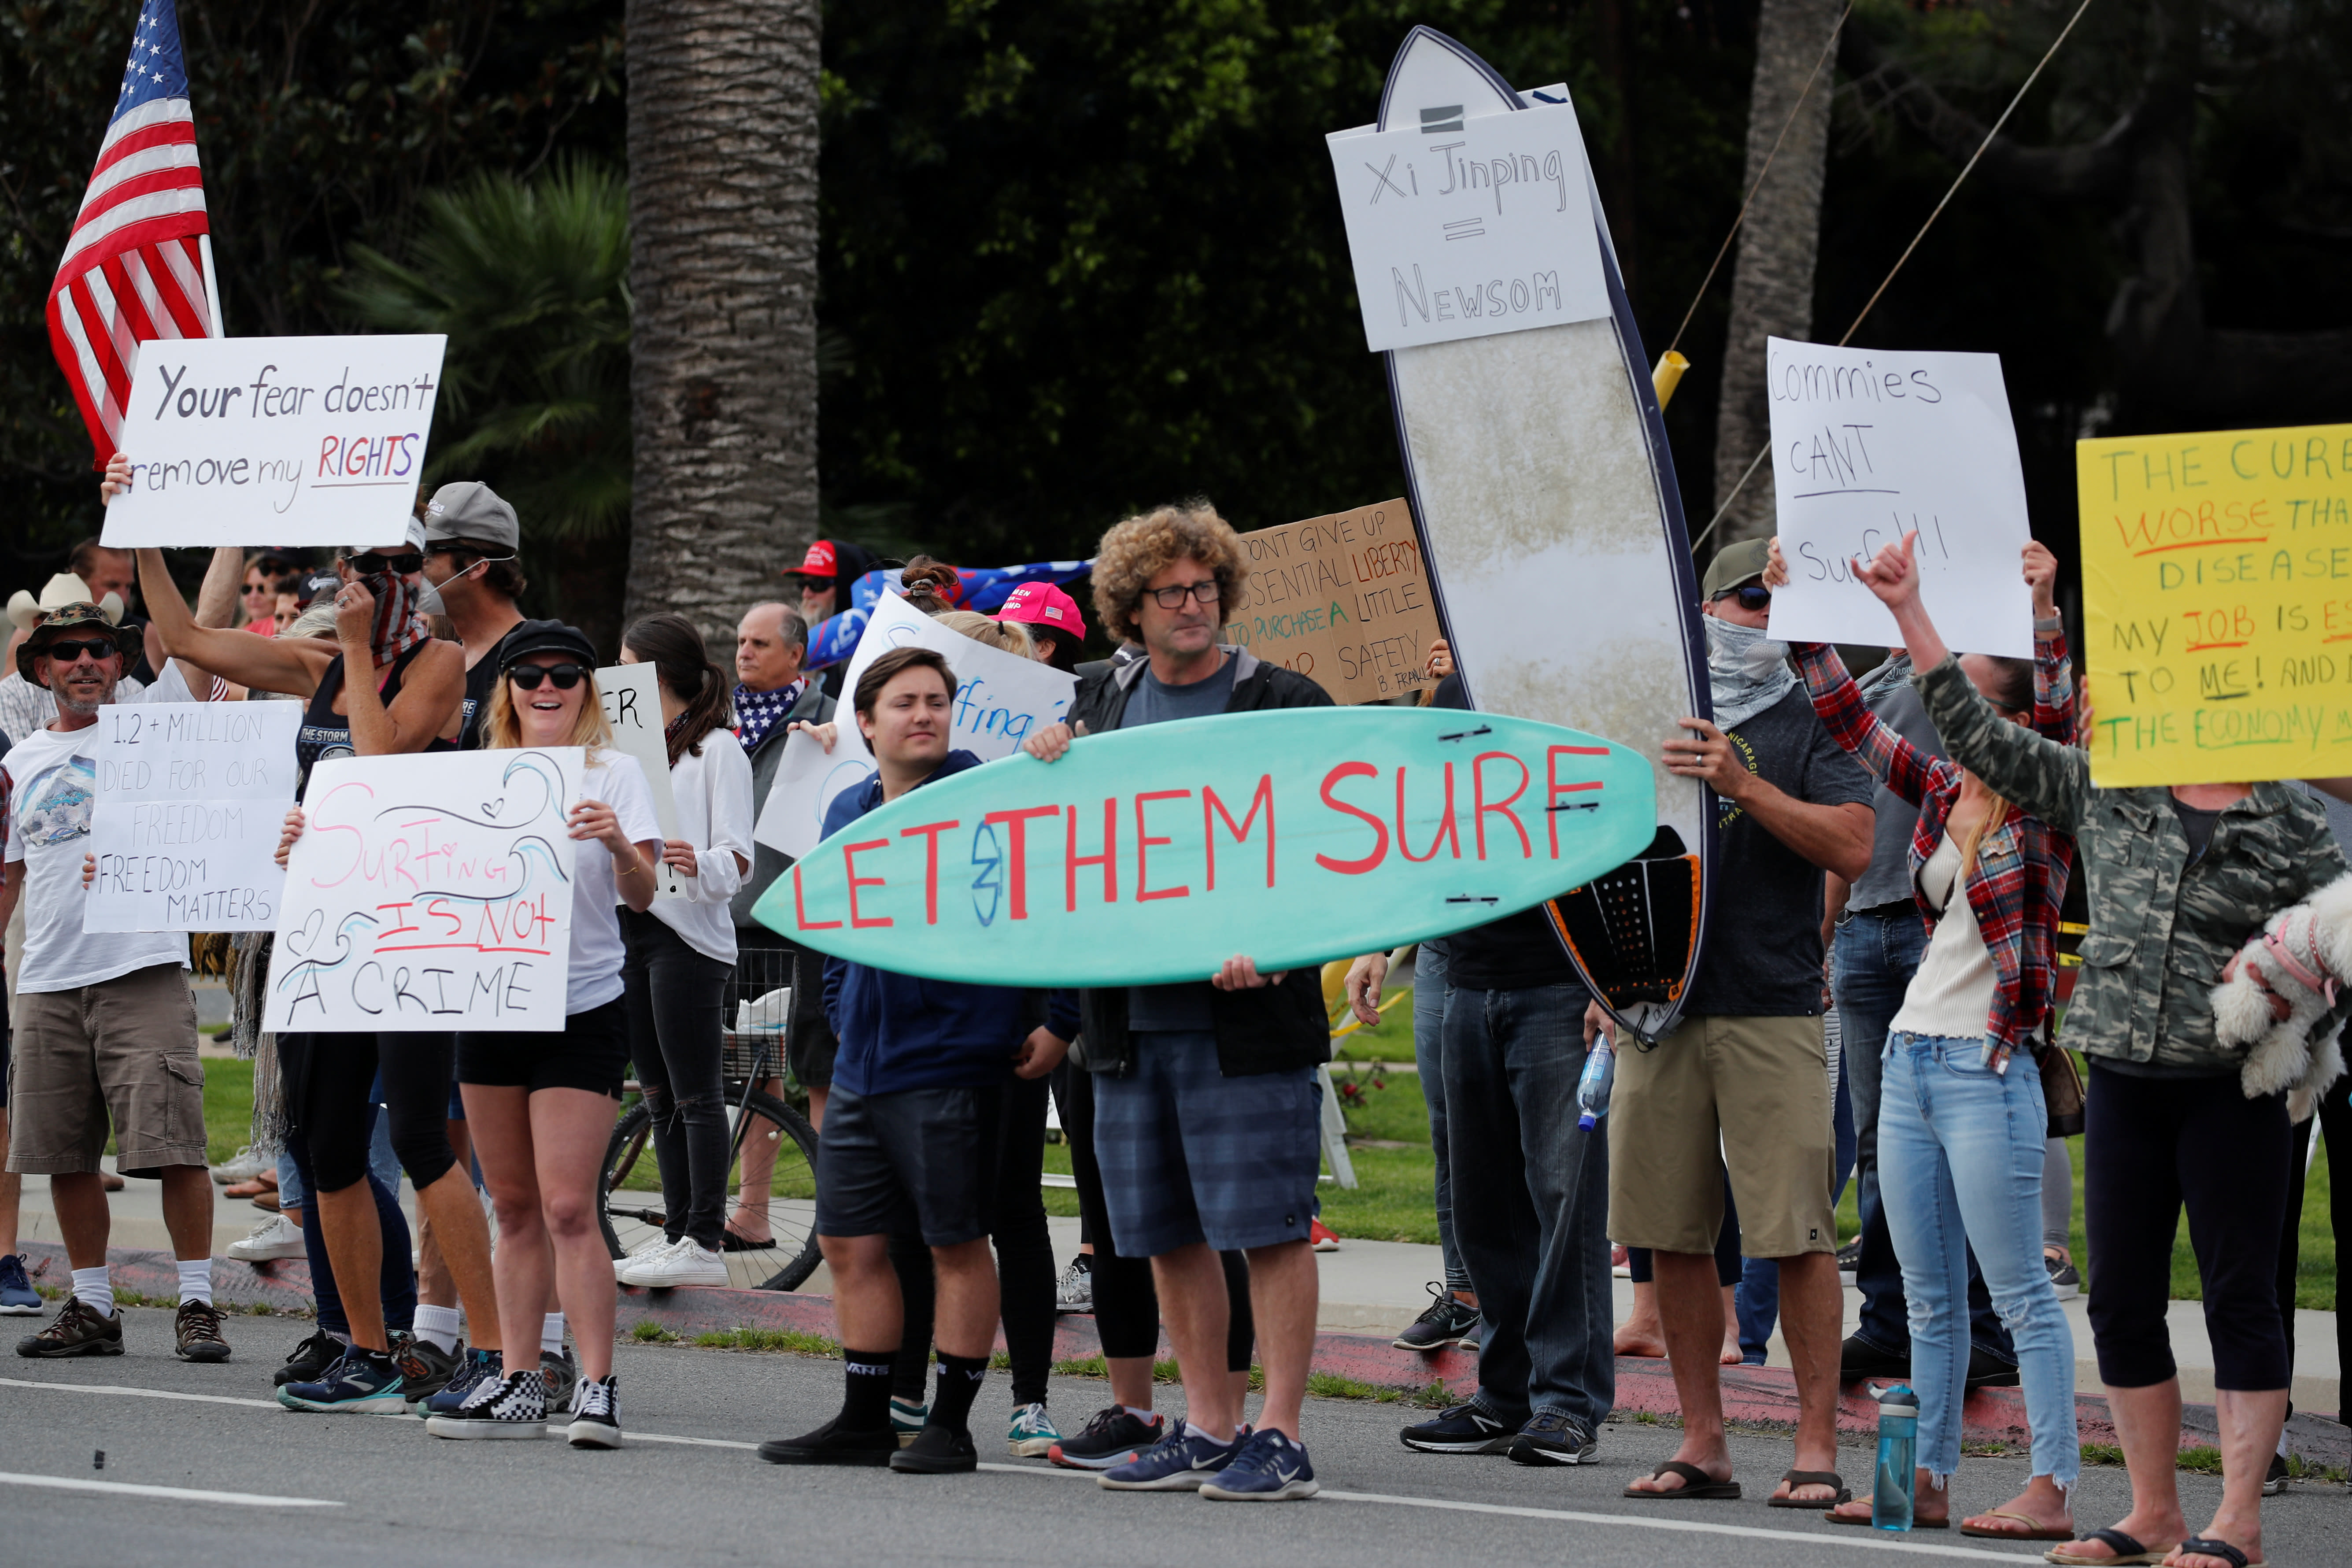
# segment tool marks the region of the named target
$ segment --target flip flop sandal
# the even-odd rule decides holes
[[[1836,1496],[1829,1500],[1800,1500],[1790,1496],[1773,1496],[1768,1499],[1768,1507],[1818,1511],[1852,1500],[1852,1493],[1837,1472],[1792,1469],[1785,1471],[1781,1480],[1792,1488],[1816,1485],[1834,1488]]]
[[[1980,1528],[1963,1522],[1959,1532],[1966,1536],[1988,1539],[2034,1542],[2074,1541],[2072,1527],[2057,1528],[2046,1527],[2028,1516],[2003,1510],[1990,1510],[1978,1518],[2014,1521],[2028,1527],[2023,1531]]]
[[[2266,1568],[2266,1560],[2248,1558],[2242,1550],[2225,1541],[2200,1536],[2192,1536],[2184,1539],[2174,1551],[2179,1553],[2200,1555],[2222,1559],[2233,1568]]]
[[[2084,1542],[2096,1542],[2107,1546],[2114,1554],[2110,1557],[2091,1557],[2056,1547],[2043,1554],[2046,1562],[2066,1568],[2108,1568],[2112,1565],[2145,1565],[2160,1564],[2175,1548],[2170,1546],[2150,1549],[2134,1537],[2117,1529],[2105,1527],[2079,1539]]]
[[[1869,1516],[1855,1517],[1840,1515],[1832,1511],[1824,1511],[1822,1517],[1830,1523],[1843,1525],[1871,1527],[1874,1522]],[[1927,1530],[1944,1530],[1949,1527],[1949,1519],[1927,1520],[1915,1518],[1911,1528],[1916,1531]]]
[[[1672,1490],[1638,1489],[1629,1486],[1622,1493],[1625,1498],[1646,1500],[1731,1500],[1741,1498],[1741,1486],[1736,1481],[1716,1480],[1698,1467],[1677,1460],[1668,1460],[1654,1470],[1652,1479],[1655,1479],[1671,1474],[1684,1479],[1685,1487]]]
[[[744,1237],[730,1230],[722,1233],[722,1251],[730,1253],[768,1250],[773,1249],[777,1244],[772,1238],[762,1241],[756,1241]]]

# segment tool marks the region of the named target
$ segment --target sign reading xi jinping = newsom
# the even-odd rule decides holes
[[[421,481],[446,340],[438,334],[156,340],[141,344],[118,446],[132,465],[132,487],[108,507],[102,540],[111,547],[244,544],[261,539],[293,548],[396,544],[404,536]]]

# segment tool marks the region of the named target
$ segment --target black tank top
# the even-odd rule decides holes
[[[356,755],[348,715],[334,713],[333,703],[345,678],[345,658],[340,653],[323,671],[317,688],[305,710],[303,722],[297,736],[298,795],[306,793],[310,768],[321,759]],[[380,688],[381,700],[388,708],[401,690],[405,669],[430,643],[428,638],[413,646],[394,659]],[[448,742],[437,736],[424,748],[426,752],[457,749]]]

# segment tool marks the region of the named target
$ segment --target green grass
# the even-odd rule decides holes
[[[228,1159],[249,1142],[253,1099],[253,1061],[231,1058],[205,1058],[202,1064],[205,1072],[204,1110],[209,1157],[215,1163]]]
[[[696,1334],[690,1342],[698,1348],[715,1348],[790,1353],[830,1359],[840,1355],[840,1344],[827,1337],[793,1330],[773,1331],[740,1327]],[[646,1338],[645,1330],[657,1326],[648,1322],[639,1324],[635,1333],[641,1342]]]

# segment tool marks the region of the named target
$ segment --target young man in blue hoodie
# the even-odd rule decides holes
[[[986,1370],[999,1315],[998,1283],[990,1246],[1002,1087],[1014,1072],[1032,1079],[1053,1070],[1076,1031],[1076,999],[1055,993],[1045,1026],[1032,1026],[1027,994],[1018,989],[927,981],[835,958],[824,963],[825,1009],[841,1044],[818,1156],[816,1230],[834,1280],[837,1326],[847,1368],[843,1410],[814,1433],[761,1445],[761,1457],[779,1464],[871,1465],[919,1473],[971,1472],[978,1464],[968,1416]],[[856,719],[878,767],[875,779],[835,798],[823,824],[826,836],[928,782],[982,765],[971,753],[948,749],[956,682],[945,658],[932,649],[904,647],[881,655],[860,678],[854,695]],[[888,1418],[892,1375],[902,1336],[903,1302],[887,1247],[890,1233],[918,1229],[931,1251],[937,1283],[938,1392],[922,1431],[902,1450]]]

